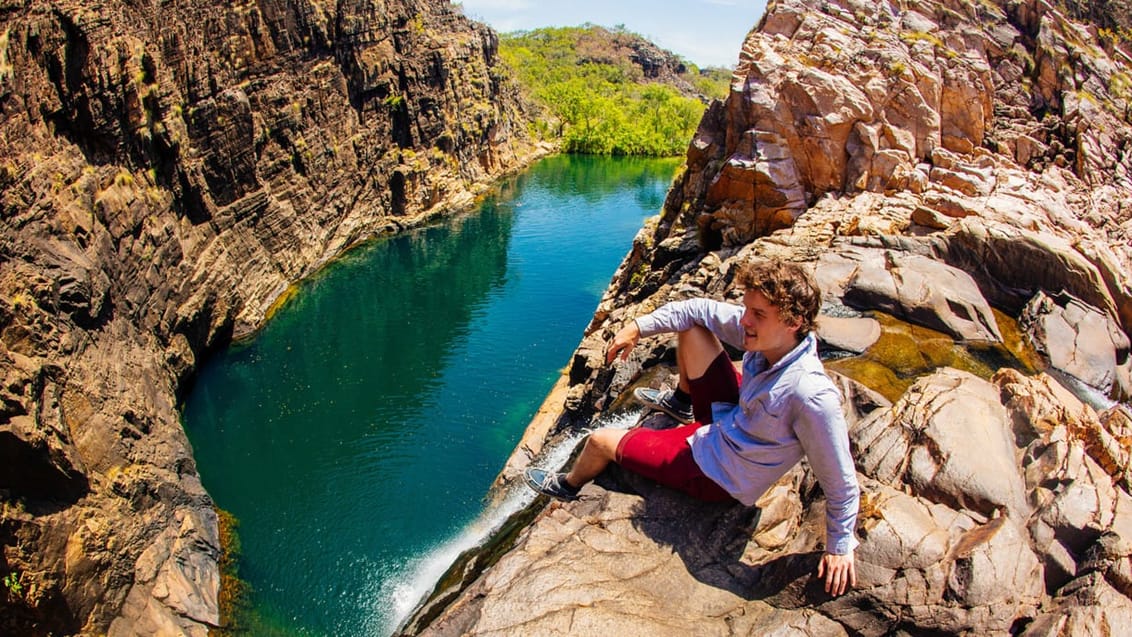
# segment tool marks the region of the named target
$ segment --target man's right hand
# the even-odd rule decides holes
[[[843,555],[824,553],[818,567],[818,577],[825,579],[825,591],[835,597],[840,595],[858,584],[855,569],[855,560],[854,555],[851,551]]]
[[[622,361],[626,361],[630,353],[640,339],[640,331],[635,321],[631,321],[615,334],[611,342],[607,351],[607,364],[612,363],[619,354]]]

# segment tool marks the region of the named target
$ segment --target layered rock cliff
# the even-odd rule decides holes
[[[199,479],[176,407],[196,365],[209,351],[255,329],[289,286],[358,241],[400,229],[466,204],[491,179],[526,164],[539,150],[527,136],[523,103],[497,68],[495,34],[455,13],[447,0],[88,3],[66,0],[17,0],[0,3],[0,383],[0,570],[4,577],[0,634],[202,634],[218,620],[217,518]]]
[[[1132,118],[1126,10],[1089,24],[1090,4],[1025,0],[935,1],[779,0],[748,37],[727,99],[709,108],[661,213],[640,232],[601,304],[553,402],[531,428],[501,476],[502,490],[547,449],[634,406],[624,398],[634,386],[674,380],[671,338],[644,339],[626,364],[604,365],[604,346],[623,323],[667,301],[699,295],[736,300],[731,284],[738,264],[757,257],[806,263],[822,285],[824,304],[819,333],[829,370],[841,386],[863,498],[858,528],[858,586],[839,599],[825,595],[814,573],[824,540],[822,491],[803,462],[761,499],[758,513],[738,506],[704,505],[613,468],[571,504],[536,502],[533,522],[505,542],[497,562],[435,598],[404,631],[430,635],[577,634],[720,635],[747,634],[860,635],[914,634],[1047,635],[1126,634],[1132,622],[1132,499],[1128,471],[1132,442],[1129,342],[1132,325]]]

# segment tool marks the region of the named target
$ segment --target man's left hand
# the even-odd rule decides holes
[[[851,552],[843,555],[839,555],[827,553],[823,555],[818,567],[818,578],[825,577],[825,591],[835,597],[841,595],[850,587],[856,586],[857,582],[854,561],[854,554]]]

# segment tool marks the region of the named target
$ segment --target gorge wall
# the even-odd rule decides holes
[[[627,363],[604,364],[605,345],[625,322],[668,301],[697,295],[736,300],[732,282],[738,264],[756,257],[805,263],[823,287],[823,313],[818,332],[832,377],[841,385],[863,497],[858,529],[858,585],[845,596],[830,599],[814,576],[824,537],[822,492],[804,462],[770,490],[754,510],[699,503],[613,468],[572,503],[535,501],[532,521],[457,585],[460,564],[403,632],[430,635],[584,634],[699,635],[1070,635],[1127,634],[1132,623],[1132,500],[1128,470],[1132,447],[1129,336],[1132,331],[1132,59],[1128,55],[1127,7],[1113,1],[1103,23],[1085,21],[1095,6],[1039,0],[928,1],[778,0],[745,42],[728,99],[709,108],[660,215],[647,223],[615,276],[563,380],[501,474],[501,494],[545,451],[629,408],[632,387],[674,381],[673,338],[644,339]]]
[[[198,476],[176,409],[198,362],[212,350],[257,328],[288,287],[358,241],[410,226],[469,203],[485,183],[547,151],[528,138],[524,103],[497,67],[495,34],[455,13],[447,0],[261,0],[254,2],[89,3],[66,0],[7,0],[0,3],[0,386],[0,570],[5,576],[0,624],[2,634],[203,634],[218,623],[217,516]]]

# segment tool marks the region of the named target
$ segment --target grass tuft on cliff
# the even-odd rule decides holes
[[[619,26],[612,30],[588,24],[580,27],[557,27],[507,33],[500,36],[500,56],[529,95],[546,110],[533,126],[536,136],[560,141],[565,152],[608,155],[676,156],[685,152],[709,100],[726,96],[731,74],[730,69],[700,69]]]

